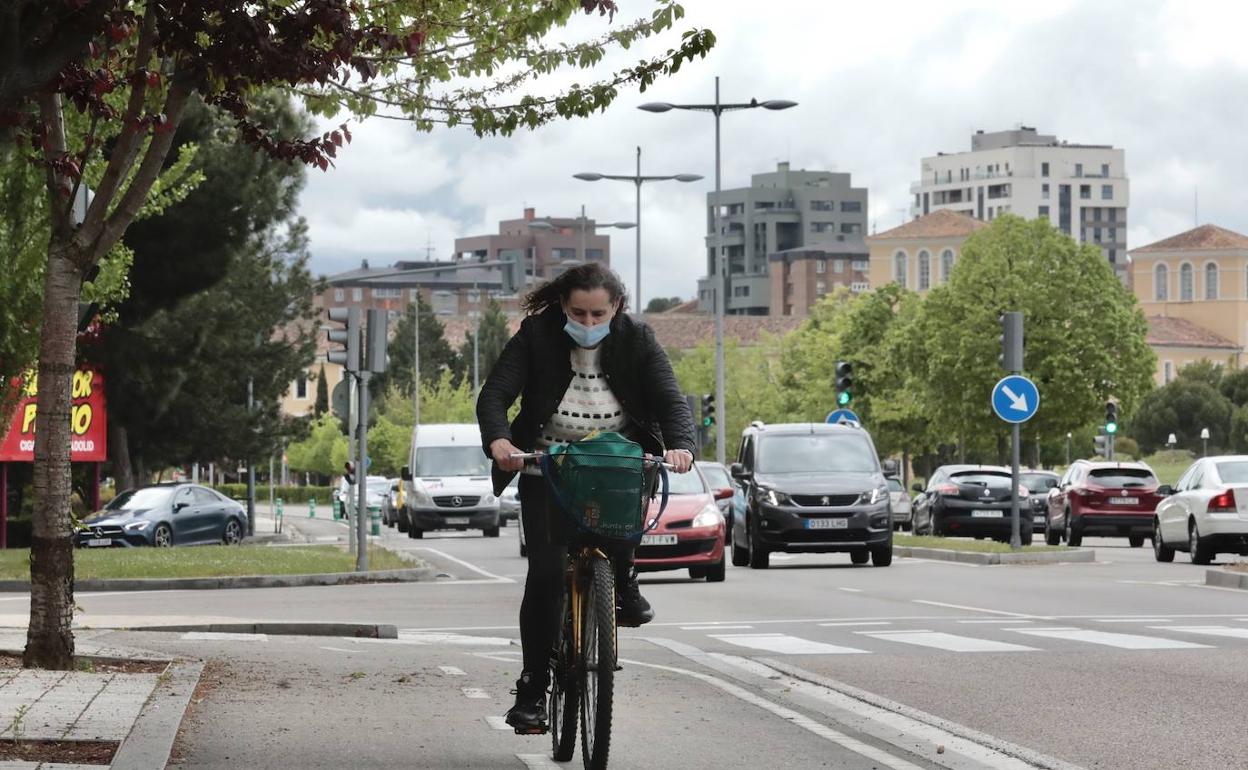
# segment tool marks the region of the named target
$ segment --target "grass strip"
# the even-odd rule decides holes
[[[1014,552],[1009,544],[991,540],[980,540],[894,534],[894,546],[917,547],[972,552],[995,553],[1009,553]],[[1064,546],[1032,545],[1023,547],[1020,551],[1025,553],[1072,550]]]
[[[77,549],[74,553],[76,579],[138,578],[179,578],[336,573],[354,571],[355,556],[333,545],[280,547],[211,545],[207,546],[168,548],[141,548]],[[0,579],[29,580],[29,551],[25,549],[0,550]],[[369,570],[403,569],[415,566],[391,552],[377,547],[369,547]]]

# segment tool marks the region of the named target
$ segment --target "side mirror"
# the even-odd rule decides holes
[[[1166,485],[1161,485],[1157,488],[1156,493],[1162,496],[1169,496],[1174,494],[1174,490],[1171,485],[1165,484]]]
[[[732,498],[734,494],[733,488],[726,488],[722,489],[714,490],[714,500],[723,500]]]
[[[183,501],[179,501],[174,504],[173,508],[173,512],[176,513],[190,506],[188,502]]]
[[[911,489],[915,492],[920,494],[924,492],[924,489],[922,485],[918,483],[913,483]]]
[[[897,461],[894,459],[891,458],[883,460],[882,464],[882,469],[885,476],[893,476],[897,475],[899,467]]]
[[[409,481],[413,480],[413,477],[409,467],[407,466],[402,466],[400,475],[401,479],[405,481]]]
[[[747,480],[750,475],[745,469],[742,463],[735,462],[730,465],[730,472],[733,478],[740,480]]]

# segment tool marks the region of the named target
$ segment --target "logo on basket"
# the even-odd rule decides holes
[[[450,500],[452,507],[461,507],[463,503],[463,499],[459,496],[453,496]]]
[[[599,527],[601,510],[596,501],[586,505],[583,514],[583,521],[586,527],[591,528]]]

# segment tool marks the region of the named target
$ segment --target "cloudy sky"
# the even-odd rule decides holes
[[[643,187],[643,300],[658,295],[692,297],[703,272],[704,197],[713,187],[713,121],[705,114],[673,112],[655,116],[635,109],[642,101],[703,102],[711,100],[716,75],[725,101],[784,98],[800,104],[784,112],[754,110],[727,115],[723,122],[723,185],[731,189],[786,159],[796,168],[850,172],[855,185],[870,188],[869,220],[881,230],[900,224],[922,156],[967,149],[974,129],[999,130],[1025,124],[1072,142],[1112,144],[1125,149],[1130,186],[1129,243],[1134,248],[1192,227],[1198,193],[1200,220],[1248,233],[1248,211],[1240,194],[1248,164],[1248,46],[1242,42],[1248,6],[1231,0],[1048,0],[1032,3],[971,0],[842,2],[827,0],[683,0],[688,13],[680,28],[711,27],[719,41],[713,52],[642,94],[624,92],[606,113],[503,139],[479,139],[463,129],[424,135],[396,121],[376,120],[353,127],[354,141],[329,173],[312,172],[302,198],[302,213],[309,221],[314,270],[325,275],[356,267],[363,258],[375,266],[426,254],[449,259],[455,237],[496,231],[499,219],[519,217],[526,205],[543,215],[574,216],[582,205],[598,221],[633,220],[635,190],[627,183],[574,181],[575,172],[633,173],[635,146],[643,147],[643,174],[697,173],[704,182],[651,184]],[[632,232],[612,231],[612,261],[631,288],[635,253]],[[670,36],[603,61],[603,72],[672,46]],[[623,20],[650,13],[649,0],[618,0]],[[579,20],[568,35],[591,35],[607,22],[597,17]]]

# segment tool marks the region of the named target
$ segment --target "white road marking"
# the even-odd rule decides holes
[[[495,716],[486,716],[485,718],[490,727],[494,729],[507,731],[514,730],[511,726],[507,724],[504,716]]]
[[[846,592],[857,593],[863,592],[862,589],[851,588],[847,587],[839,587],[838,590]]]
[[[857,621],[817,623],[822,627],[848,627],[877,626],[890,625],[891,623],[887,621]]]
[[[439,668],[443,674],[450,676],[464,676],[467,674],[462,669],[452,666],[439,666]]]
[[[737,646],[768,651],[783,654],[799,655],[804,654],[845,654],[868,653],[864,650],[822,643],[782,634],[736,635],[728,635],[710,634],[709,636]]]
[[[529,770],[562,770],[563,766],[554,762],[550,757],[544,754],[517,754],[515,755]]]
[[[472,699],[489,699],[492,697],[483,690],[479,688],[460,688],[465,697]]]
[[[1248,639],[1248,629],[1222,626],[1168,626],[1157,629],[1189,633],[1207,635],[1243,639]]]
[[[269,637],[265,634],[233,633],[211,632],[187,632],[182,634],[180,639],[190,641],[238,641],[267,642]]]
[[[972,563],[951,561],[934,559],[930,559],[919,557],[907,556],[901,558],[901,562],[921,562],[931,564],[946,566],[951,566],[967,568],[980,568],[982,565]]]
[[[1084,642],[1125,649],[1193,649],[1208,648],[1207,645],[1155,637],[1072,628],[1020,628],[1007,630],[1019,633],[1048,638]]]
[[[1017,619],[968,619],[966,620],[958,620],[958,624],[1023,624],[1033,622],[1029,620]]]
[[[492,579],[497,582],[514,583],[512,579],[491,573],[468,562],[448,554],[440,550],[427,547],[421,547],[414,550],[430,552],[450,561],[454,562],[483,576]]]
[[[1041,616],[969,606],[942,602],[929,600],[911,600],[915,603],[983,613],[1017,618],[1034,619],[1041,619]]]
[[[400,631],[396,640],[371,639],[361,639],[360,641],[374,642],[418,644],[423,645],[445,644],[475,646],[511,646],[511,638],[466,635],[450,633],[414,632]]]
[[[353,650],[327,646],[323,646],[319,648],[323,650],[350,654],[354,654],[360,651],[356,650]]]
[[[1010,643],[924,630],[915,630],[911,631],[886,631],[882,632],[860,631],[856,633],[884,640],[957,652],[1008,652],[1037,651],[1035,648]]]
[[[1168,623],[1172,621],[1166,618],[1144,617],[1138,617],[1134,618],[1109,618],[1093,619],[1099,623]]]
[[[753,629],[753,625],[726,625],[715,624],[713,625],[701,625],[679,626],[683,630],[693,631],[714,630],[736,630]]]

